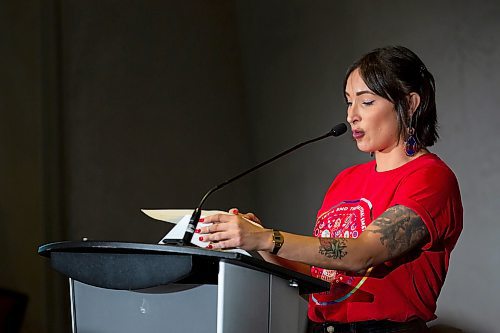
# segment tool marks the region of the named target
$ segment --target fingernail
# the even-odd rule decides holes
[[[201,229],[195,229],[195,233],[200,233],[201,231]]]
[[[199,238],[200,241],[203,241],[204,238],[201,236]]]
[[[200,222],[204,222],[204,218],[200,218],[199,221]]]
[[[208,249],[212,249],[214,247],[210,244],[206,247]]]
[[[238,209],[233,209],[233,213],[234,215],[238,215],[239,213]]]

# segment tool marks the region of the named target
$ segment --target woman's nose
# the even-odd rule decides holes
[[[358,121],[359,121],[359,116],[356,105],[354,104],[350,104],[352,105],[348,106],[347,113],[347,121],[349,124],[353,124]]]

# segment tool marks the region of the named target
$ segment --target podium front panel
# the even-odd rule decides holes
[[[217,285],[206,285],[190,286],[173,284],[141,291],[113,290],[91,286],[70,278],[72,303],[73,333],[132,333],[143,332],[154,333],[177,332],[181,333],[188,332],[216,332],[216,307]]]
[[[219,280],[217,312],[217,333],[233,333],[235,332],[242,333],[269,332],[269,322],[270,274],[265,273],[240,266],[231,264],[221,261],[219,264]]]

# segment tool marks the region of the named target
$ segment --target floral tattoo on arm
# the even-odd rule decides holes
[[[420,217],[413,210],[401,205],[397,205],[388,209],[378,218],[372,222],[372,225],[378,227],[377,229],[367,229],[370,233],[380,234],[380,241],[387,249],[390,256],[394,257],[408,251],[429,238],[429,231]]]
[[[320,242],[319,253],[329,258],[336,259],[341,259],[347,255],[346,246],[347,248],[346,240],[342,238],[320,238],[319,241]]]

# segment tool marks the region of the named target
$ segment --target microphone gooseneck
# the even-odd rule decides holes
[[[264,161],[257,165],[217,185],[213,187],[204,195],[199,204],[192,214],[185,233],[181,243],[183,245],[188,245],[191,241],[197,224],[200,218],[203,204],[211,194],[221,189],[227,185],[248,174],[274,161],[279,158],[292,152],[304,146],[331,136],[337,137],[343,134],[347,131],[347,126],[343,123],[339,123],[332,128],[329,132],[320,136],[298,144],[288,149],[269,159]]]

